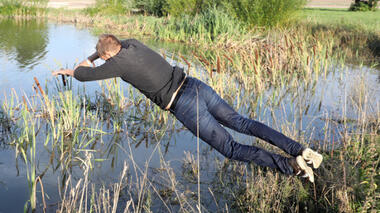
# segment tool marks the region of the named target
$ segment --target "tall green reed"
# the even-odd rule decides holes
[[[40,16],[44,14],[46,12],[47,0],[34,0],[30,1],[22,0],[1,0],[0,3],[0,15],[5,16],[11,17],[18,16]]]

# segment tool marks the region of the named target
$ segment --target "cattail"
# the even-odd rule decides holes
[[[228,60],[232,63],[230,64],[233,64],[233,62],[231,58],[225,54],[224,53],[224,57],[228,59],[226,60]]]
[[[28,106],[27,104],[24,96],[22,96],[23,102],[27,111],[29,111]]]
[[[190,68],[191,68],[191,64],[181,55],[180,56],[185,62],[188,66],[187,74],[189,74]]]
[[[218,55],[217,58],[217,73],[220,73],[221,71],[220,63],[220,59]]]
[[[291,40],[290,41],[290,46],[291,54],[294,54],[294,46]]]
[[[289,46],[286,34],[285,37],[285,41],[287,49]]]
[[[273,68],[273,63],[272,58],[273,57],[269,56],[270,66],[271,67]]]
[[[210,66],[210,63],[205,59],[201,56],[198,56],[194,54],[199,60],[207,66]]]
[[[43,91],[37,78],[35,76],[34,78],[34,82],[35,80],[36,84],[40,91],[41,95],[44,95],[44,91]]]
[[[36,94],[38,94],[38,92],[37,88],[35,84],[32,85],[34,86],[32,86]]]
[[[65,76],[63,75],[61,75],[61,77],[64,87],[66,87],[66,83]]]

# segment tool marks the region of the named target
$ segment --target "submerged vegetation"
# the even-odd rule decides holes
[[[338,118],[320,111],[321,103],[308,103],[307,91],[314,94],[316,85],[334,71],[344,73],[351,62],[375,66],[380,56],[379,12],[371,13],[366,23],[350,21],[339,23],[321,18],[326,11],[304,10],[300,16],[307,19],[289,22],[292,13],[286,13],[301,6],[303,1],[288,1],[295,6],[283,12],[280,1],[258,1],[244,14],[238,6],[244,6],[252,1],[242,0],[232,2],[220,0],[192,1],[185,7],[177,4],[185,1],[157,0],[101,0],[92,8],[79,11],[48,10],[47,16],[52,20],[73,22],[91,27],[97,32],[108,32],[123,36],[145,36],[174,41],[193,46],[193,51],[168,54],[163,54],[185,67],[187,72],[206,81],[224,98],[239,111],[248,116],[273,124],[274,128],[280,129],[287,135],[322,152],[325,159],[321,168],[316,171],[316,184],[309,184],[298,178],[286,176],[270,169],[224,159],[207,159],[207,154],[197,157],[199,153],[186,152],[181,160],[182,171],[178,172],[164,156],[170,145],[170,138],[183,129],[168,112],[162,111],[134,90],[128,89],[118,80],[113,79],[101,82],[101,91],[91,98],[86,92],[75,94],[70,79],[64,87],[57,78],[55,89],[43,88],[36,78],[34,95],[13,93],[5,98],[0,109],[0,142],[15,149],[16,159],[24,162],[29,190],[29,198],[24,211],[33,210],[45,211],[48,207],[43,188],[44,177],[49,171],[62,172],[59,176],[60,202],[51,208],[60,212],[113,212],[117,211],[134,212],[149,212],[157,209],[168,212],[230,211],[245,212],[318,212],[323,211],[340,212],[375,211],[380,208],[379,198],[380,104],[370,104],[371,94],[360,78],[338,108],[344,109]],[[96,165],[108,159],[115,165],[120,151],[126,156],[119,177],[110,184],[105,183],[97,184],[92,180]],[[142,143],[154,149],[144,166],[137,165],[131,146],[139,147]],[[37,161],[39,149],[49,153],[50,161],[42,166]],[[22,10],[6,9],[1,12],[4,16],[23,15]],[[159,155],[159,167],[154,169],[148,167],[154,153]],[[275,152],[284,153],[258,140],[248,143],[258,145]],[[264,8],[278,15],[258,18],[251,15],[270,14]],[[286,103],[292,105],[290,114],[284,112]],[[264,112],[271,115],[269,121],[259,115]],[[3,1],[2,8],[11,5],[10,1]],[[355,113],[349,116],[347,110],[348,105]],[[16,1],[21,3],[21,8],[31,8],[21,1]],[[275,2],[277,7],[267,7],[270,2]],[[313,110],[318,112],[311,117],[308,113]],[[26,13],[37,17],[40,13]],[[314,134],[322,135],[316,141]],[[231,11],[227,15],[221,8]],[[212,177],[203,181],[203,176]],[[337,16],[343,12],[335,10]],[[294,94],[291,98],[285,94]],[[308,122],[302,122],[307,116]],[[160,17],[145,15],[152,14]]]

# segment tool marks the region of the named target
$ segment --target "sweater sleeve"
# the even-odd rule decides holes
[[[96,52],[89,56],[88,59],[89,60],[92,62],[99,58],[98,52],[96,50]]]
[[[87,81],[101,80],[111,78],[117,77],[121,77],[121,71],[118,67],[115,62],[111,61],[106,61],[105,63],[97,67],[92,67],[80,66],[75,69],[74,74],[74,78],[82,82]]]

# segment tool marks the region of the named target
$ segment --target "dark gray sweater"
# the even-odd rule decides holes
[[[122,48],[118,54],[108,60],[100,66],[96,67],[89,67],[81,66],[74,70],[74,77],[80,81],[87,81],[100,80],[110,78],[119,77],[126,82],[131,84],[151,100],[163,109],[168,105],[173,94],[177,89],[185,77],[185,74],[182,68],[177,67],[173,67],[163,58],[157,53],[140,42],[134,39],[121,40]]]

